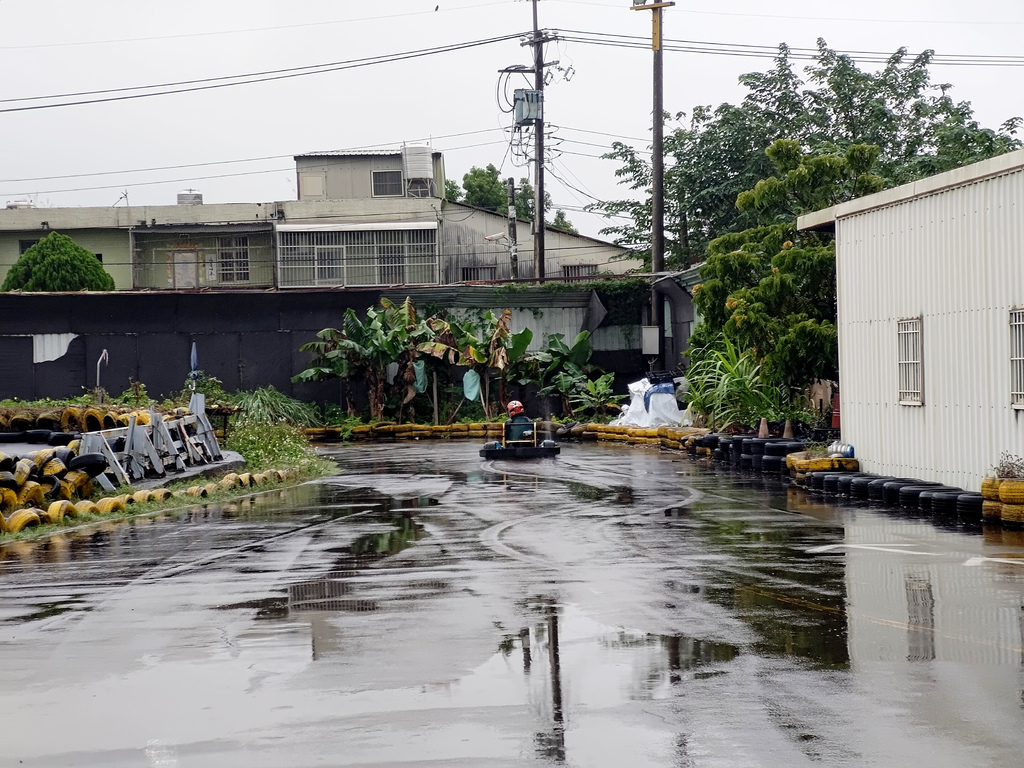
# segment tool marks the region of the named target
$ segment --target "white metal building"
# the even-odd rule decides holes
[[[1003,451],[1024,456],[1024,149],[800,217],[798,227],[804,230],[836,231],[842,440],[853,444],[864,471],[934,480],[976,491]]]

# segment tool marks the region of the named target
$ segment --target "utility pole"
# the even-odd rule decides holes
[[[511,279],[515,280],[519,279],[518,262],[517,237],[517,218],[515,200],[515,181],[514,177],[507,178],[508,198],[508,233]]]
[[[664,271],[664,211],[663,90],[662,24],[664,8],[674,6],[675,1],[646,3],[642,0],[633,0],[632,10],[652,10],[653,87],[652,166],[652,222],[651,245],[651,271],[656,274]],[[652,288],[652,325],[658,326],[660,357],[664,360],[664,299]]]
[[[533,35],[531,43],[533,47],[534,61],[535,89],[539,95],[538,116],[535,125],[535,190],[534,233],[534,258],[538,281],[542,284],[545,280],[545,233],[543,204],[544,200],[544,100],[543,96],[544,78],[543,45],[545,41],[539,29],[537,0],[532,0],[533,22]]]

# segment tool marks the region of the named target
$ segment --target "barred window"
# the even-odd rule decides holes
[[[397,197],[404,196],[402,172],[397,170],[395,171],[372,171],[372,195],[375,197]]]
[[[1014,408],[1024,409],[1024,309],[1014,309],[1009,312],[1010,332],[1010,361],[1011,383],[1011,403]]]
[[[597,275],[597,266],[594,264],[576,264],[574,265],[563,265],[562,269],[564,278],[579,278]]]
[[[900,405],[923,405],[923,372],[922,349],[922,319],[918,318],[902,319],[897,322],[898,351],[899,391],[898,397]]]
[[[221,282],[248,282],[250,277],[249,268],[249,244],[247,236],[238,236],[234,237],[219,237],[218,242],[219,278]]]
[[[497,266],[471,266],[471,267],[461,267],[461,279],[463,282],[484,281],[492,281],[497,280]]]

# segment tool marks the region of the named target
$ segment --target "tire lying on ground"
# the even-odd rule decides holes
[[[98,514],[97,505],[90,500],[85,499],[78,502],[73,505],[78,514]]]
[[[25,433],[23,429],[18,431],[4,432],[0,432],[0,443],[7,443],[24,442]]]
[[[10,488],[2,487],[0,490],[0,511],[12,511],[18,508],[18,499],[16,491]]]
[[[96,512],[100,514],[105,514],[117,512],[123,512],[125,508],[123,500],[119,497],[106,497],[96,502]]]
[[[85,472],[91,477],[95,477],[104,472],[108,466],[107,458],[102,453],[87,453],[76,457],[69,462],[68,467],[69,470],[77,470]]]
[[[78,513],[73,504],[65,500],[52,502],[46,510],[46,514],[50,521],[58,523],[63,521],[67,517],[73,517]]]
[[[39,525],[41,521],[37,510],[33,509],[19,509],[4,519],[4,531],[10,533],[16,533],[22,531],[27,527]]]

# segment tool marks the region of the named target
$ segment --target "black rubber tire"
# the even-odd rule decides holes
[[[60,483],[60,479],[53,475],[40,475],[35,481],[46,488],[45,494],[50,495],[57,489],[59,489]]]
[[[100,453],[89,453],[73,458],[67,466],[69,470],[78,470],[83,471],[93,477],[103,473],[108,468],[108,462],[105,456]]]
[[[721,461],[725,459],[725,455],[722,449],[715,447],[712,452],[712,458],[716,461]]]
[[[80,433],[62,432],[52,432],[46,443],[51,446],[66,446],[74,440],[80,438]]]
[[[743,453],[740,457],[740,467],[748,469],[752,467],[753,454]]]
[[[807,477],[808,483],[808,487],[814,490],[820,491],[824,489],[824,481],[826,477],[836,473],[823,471],[819,472],[808,473]]]
[[[751,454],[751,469],[758,471],[762,471],[764,454]]]
[[[801,441],[791,441],[786,443],[786,454],[798,452],[805,450],[805,444]]]
[[[838,479],[837,488],[838,495],[843,496],[851,496],[851,492],[852,482],[857,478],[861,477],[861,473],[854,473],[852,472],[845,475],[841,475]]]
[[[830,473],[823,479],[822,488],[823,492],[830,495],[836,495],[838,492],[839,483],[841,476],[845,473]]]
[[[916,484],[902,485],[898,490],[899,506],[909,508],[918,508],[918,501],[920,493],[927,490],[936,490],[942,488],[941,483],[921,482]]]
[[[771,440],[764,445],[764,455],[769,456],[785,456],[787,452],[788,441],[775,440]]]
[[[784,464],[785,460],[783,456],[777,455],[766,455],[762,458],[761,467],[762,471],[768,473],[778,473]]]
[[[769,441],[764,438],[758,438],[749,438],[749,445],[744,446],[749,449],[749,453],[753,455],[764,455],[765,444]]]
[[[720,440],[720,436],[716,434],[708,434],[704,436],[703,446],[712,449],[718,448]]]
[[[882,502],[883,498],[884,484],[888,482],[901,479],[891,476],[881,476],[876,479],[868,483],[868,500]]]
[[[851,479],[849,494],[852,499],[866,500],[868,497],[870,483],[878,479],[878,475],[866,474],[862,474]]]
[[[31,444],[46,444],[53,432],[47,429],[33,429],[25,431],[25,441]]]
[[[0,432],[0,443],[4,443],[25,442],[25,431],[15,431],[13,432]]]
[[[953,492],[960,493],[964,490],[955,487],[939,485],[920,492],[918,495],[917,506],[920,511],[929,513],[937,511],[934,506],[934,501],[936,494],[944,492]],[[945,511],[955,511],[955,496],[952,500],[953,504]]]
[[[958,499],[963,489],[953,487],[948,490],[937,491],[932,495],[931,504],[931,512],[936,515],[955,516],[957,512]]]
[[[13,473],[8,471],[0,471],[0,488],[7,488],[13,490],[18,490],[18,484]]]
[[[917,485],[921,485],[923,481],[917,480],[897,479],[886,482],[883,487],[882,501],[886,504],[892,506],[899,506],[899,495],[900,489],[904,486]]]
[[[70,449],[66,447],[58,447],[54,454],[54,458],[59,459],[66,467],[71,460],[76,456]]]
[[[958,515],[966,519],[977,519],[980,517],[984,499],[983,495],[978,492],[967,492],[957,495],[956,508]]]

